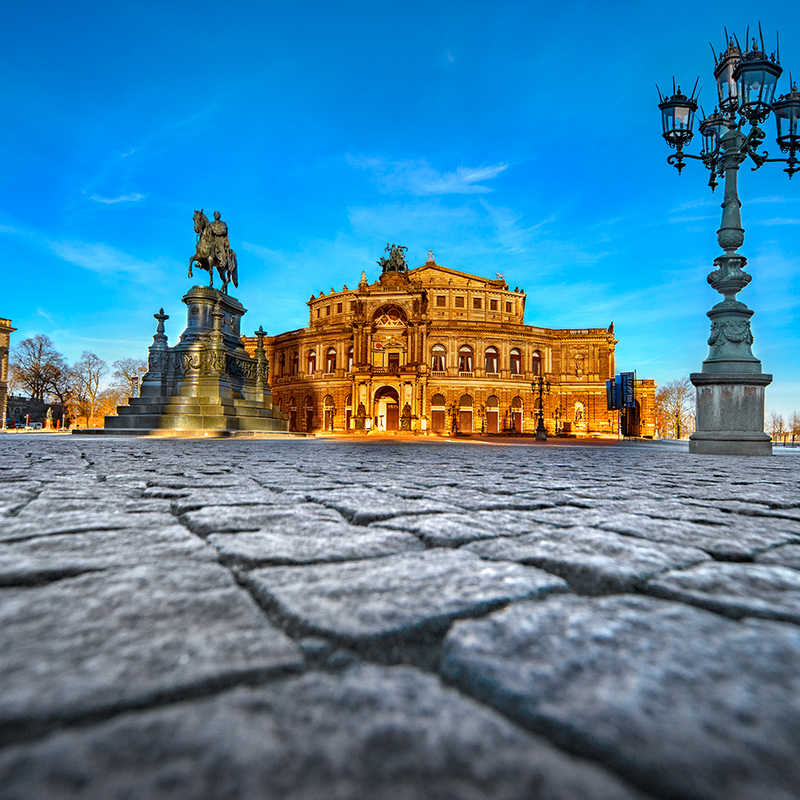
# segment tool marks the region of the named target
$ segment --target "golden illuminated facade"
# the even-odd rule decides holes
[[[536,427],[538,402],[533,385],[541,375],[550,387],[542,399],[547,434],[617,434],[620,426],[618,412],[607,412],[605,381],[615,373],[613,327],[586,329],[547,329],[524,324],[525,292],[509,288],[502,276],[491,280],[437,265],[431,252],[425,265],[412,270],[385,268],[380,280],[369,285],[364,274],[355,290],[345,288],[309,299],[310,326],[265,339],[274,402],[289,414],[291,431],[392,431],[422,434],[533,433]],[[654,435],[654,381],[637,381],[638,431],[641,436]],[[629,411],[622,432],[636,434],[637,421]],[[247,350],[254,349],[255,339],[245,339]]]

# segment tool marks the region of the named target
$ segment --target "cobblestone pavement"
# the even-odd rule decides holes
[[[698,457],[666,445],[596,447],[413,442],[158,440],[6,435],[0,439],[0,791],[2,800],[292,798],[331,800],[385,798],[605,800],[641,798],[781,800],[800,796],[800,453],[762,459]]]

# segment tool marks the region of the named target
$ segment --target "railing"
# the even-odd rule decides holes
[[[474,377],[474,373],[470,371],[471,372],[463,372],[459,371],[459,377],[464,378],[470,378]]]
[[[498,378],[500,377],[500,373],[498,372],[487,372],[486,375],[487,378]]]
[[[432,377],[446,377],[446,371],[431,371],[431,373],[430,373]]]

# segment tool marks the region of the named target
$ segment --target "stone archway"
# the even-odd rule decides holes
[[[395,431],[399,430],[400,409],[399,402],[399,393],[393,386],[382,386],[375,392],[374,399],[374,413],[376,425],[376,429],[380,431]]]
[[[499,399],[493,395],[488,397],[486,403],[486,432],[489,434],[495,434],[499,433]]]

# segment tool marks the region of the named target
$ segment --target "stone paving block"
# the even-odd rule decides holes
[[[800,779],[800,692],[800,629],[790,624],[760,620],[736,621],[682,604],[636,596],[589,598],[568,595],[517,604],[479,620],[458,621],[445,638],[443,669],[444,677],[536,731],[541,731],[571,751],[595,757],[655,796],[712,800],[796,800]]]
[[[779,546],[757,555],[755,558],[756,563],[781,565],[795,569],[800,570],[800,544],[789,544],[787,545]]]
[[[387,521],[373,522],[370,527],[388,527],[411,531],[421,538],[426,544],[433,546],[456,547],[469,542],[501,536],[520,535],[544,526],[524,515],[512,512],[492,511],[479,511],[471,513],[445,513],[401,516],[393,517]]]
[[[787,567],[764,564],[738,563],[709,563],[684,570],[668,572],[648,582],[646,591],[657,596],[692,604],[733,617],[752,616],[789,621],[800,624],[800,572]]]
[[[138,530],[169,526],[175,523],[175,519],[171,514],[155,512],[129,513],[112,505],[108,509],[98,512],[73,510],[46,516],[35,515],[29,516],[21,515],[4,520],[0,530],[0,542],[24,539],[34,537],[94,531],[109,531]]]
[[[6,517],[17,512],[34,499],[38,491],[31,488],[11,485],[3,485],[0,495],[0,517]]]
[[[25,506],[17,516],[21,519],[36,517],[49,517],[75,511],[94,514],[122,513],[139,514],[146,512],[159,512],[170,515],[171,510],[169,500],[121,495],[117,492],[105,490],[83,497],[64,496],[54,497],[50,492],[44,492]]]
[[[706,553],[696,548],[654,544],[615,533],[580,527],[566,529],[546,528],[532,533],[510,538],[503,537],[467,545],[463,549],[488,559],[506,561],[514,561],[539,567],[566,579],[573,590],[588,594],[600,594],[633,590],[643,584],[647,578],[670,569],[710,560]]]
[[[645,515],[633,514],[610,514],[597,526],[602,529],[661,543],[695,547],[703,550],[718,559],[735,561],[750,560],[760,552],[781,544],[795,541],[797,537],[790,533],[759,531],[750,523],[745,523],[744,530],[737,525],[740,517],[732,518],[728,526],[704,524],[683,520],[654,519]]]
[[[174,490],[173,510],[180,514],[201,509],[207,507],[235,507],[254,505],[258,506],[271,505],[286,505],[301,502],[297,494],[269,490],[249,481],[243,481],[244,485],[233,486],[214,490],[189,488],[182,490]],[[149,491],[154,491],[156,487],[151,487]]]
[[[459,511],[453,505],[424,499],[418,500],[400,498],[381,491],[357,487],[321,492],[306,492],[307,499],[338,511],[354,524],[365,525],[375,521],[388,519],[401,515]]]
[[[352,640],[407,633],[415,629],[441,629],[453,618],[478,614],[504,602],[566,590],[565,581],[537,569],[516,564],[487,562],[470,553],[446,550],[433,550],[354,562],[300,567],[276,567],[253,571],[248,577],[248,584],[259,598],[276,606],[278,612],[312,631]]]
[[[0,543],[0,586],[29,585],[83,572],[145,564],[174,562],[179,569],[185,562],[198,561],[216,562],[216,552],[180,525],[174,525],[150,529],[53,535]]]
[[[462,486],[449,486],[432,489],[417,490],[414,494],[409,493],[408,488],[389,486],[386,490],[400,497],[412,497],[451,504],[470,511],[536,510],[553,507],[555,503],[543,494],[527,493],[523,495],[519,494],[498,495],[484,486],[481,491],[468,491]]]
[[[248,594],[236,585],[225,568],[210,563],[186,562],[183,567],[147,565],[83,575],[36,588],[0,589],[0,729],[4,737],[57,720],[75,718],[151,703],[161,699],[189,696],[200,688],[225,685],[301,666],[298,648],[286,635],[269,624]]]
[[[404,552],[424,550],[424,546],[417,536],[404,531],[384,529],[367,529],[342,522],[328,522],[322,521],[315,524],[313,531],[274,532],[266,531],[209,535],[207,541],[217,549],[224,563],[230,563],[249,568],[268,564],[281,565],[344,561],[386,556]]]
[[[338,511],[310,503],[300,503],[293,499],[290,503],[241,505],[212,505],[184,513],[181,517],[195,533],[202,536],[215,533],[264,530],[268,532],[284,534],[317,534],[324,523],[346,527],[348,531],[352,528]]]
[[[125,797],[140,800],[366,800],[619,800],[634,800],[643,797],[611,774],[583,760],[564,754],[542,739],[521,730],[496,713],[444,686],[434,677],[406,667],[384,668],[367,666],[350,669],[342,675],[315,673],[254,689],[236,689],[212,698],[152,711],[131,713],[85,730],[60,733],[25,748],[10,748],[0,754],[0,783],[4,800],[106,800]]]

